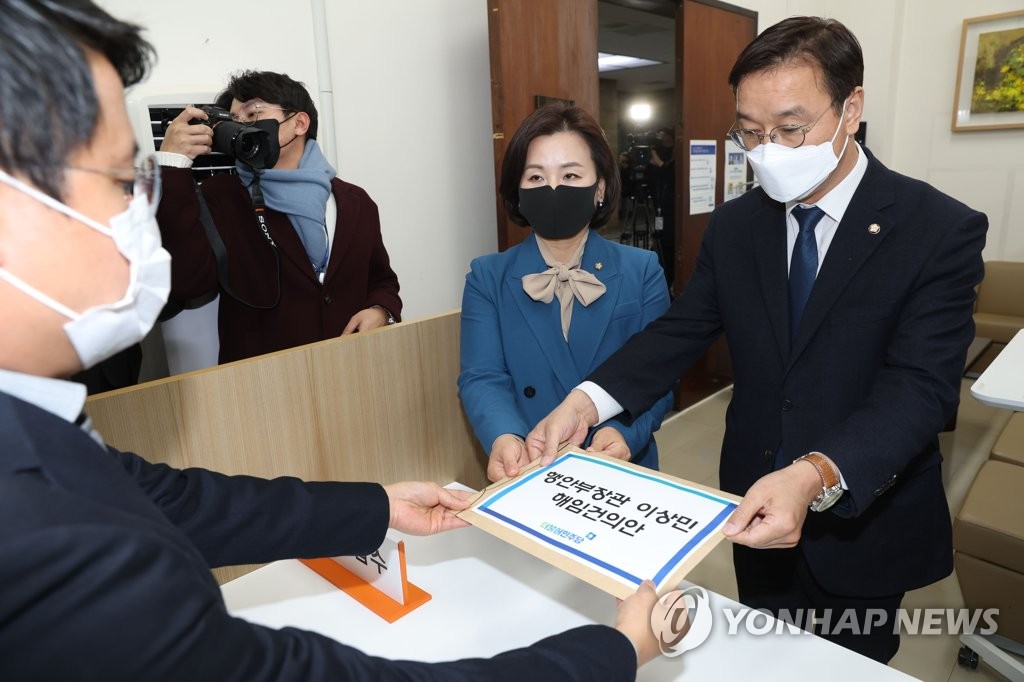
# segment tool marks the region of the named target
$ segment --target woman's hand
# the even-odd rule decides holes
[[[601,428],[595,433],[590,445],[587,449],[588,452],[596,452],[610,456],[625,461],[629,461],[631,456],[631,452],[622,435],[618,430],[610,426],[606,426]]]
[[[491,449],[487,470],[489,480],[496,481],[517,475],[522,468],[530,462],[525,443],[521,438],[513,434],[504,434],[495,439]]]

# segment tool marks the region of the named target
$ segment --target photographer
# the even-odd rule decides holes
[[[363,189],[338,179],[316,143],[318,113],[305,87],[282,73],[247,71],[233,77],[215,104],[225,111],[188,107],[168,125],[158,156],[162,169],[165,197],[158,214],[164,245],[173,254],[171,304],[185,308],[220,293],[219,315],[220,363],[228,362],[389,324],[400,317],[399,284],[382,241],[377,207]],[[230,135],[218,135],[219,125],[232,135],[239,130],[231,121],[253,126],[253,140],[264,130],[271,148],[279,146],[279,158],[263,170],[236,153],[236,175],[217,175],[202,182],[201,193],[224,248],[216,255],[200,217],[202,207],[189,169],[196,156],[220,150]],[[258,214],[260,199],[266,204],[261,218]]]

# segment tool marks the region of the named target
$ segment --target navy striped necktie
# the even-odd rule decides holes
[[[789,277],[790,343],[793,344],[808,299],[814,284],[818,267],[818,253],[814,230],[819,221],[824,215],[824,211],[816,206],[805,207],[797,206],[791,211],[799,226],[799,233],[795,242],[790,264]]]

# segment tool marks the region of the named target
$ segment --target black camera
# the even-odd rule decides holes
[[[228,155],[255,169],[272,168],[277,162],[280,152],[277,136],[277,122],[272,119],[266,122],[258,121],[254,124],[245,124],[234,121],[230,113],[222,108],[204,105],[200,107],[208,116],[208,120],[192,119],[189,124],[203,124],[213,128],[213,151]],[[271,123],[265,128],[259,124]]]
[[[641,133],[629,134],[627,138],[629,145],[627,153],[634,166],[646,166],[650,161],[652,148],[657,145],[657,138],[655,134],[651,132],[643,132]]]
[[[649,194],[650,167],[652,150],[657,143],[657,138],[653,132],[641,132],[627,135],[628,147],[625,152],[625,159],[621,166],[621,172],[625,188],[630,192],[638,192],[644,195]]]
[[[628,149],[627,153],[631,162],[634,166],[641,167],[645,166],[650,163],[651,153],[651,147],[647,145],[633,145]]]

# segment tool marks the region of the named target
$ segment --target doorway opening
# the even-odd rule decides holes
[[[672,0],[599,0],[598,5],[599,119],[618,158],[623,190],[618,215],[600,232],[607,238],[657,252],[672,295],[676,259],[675,220],[676,213],[675,168],[676,159],[675,137],[677,109],[675,40],[677,3]]]

